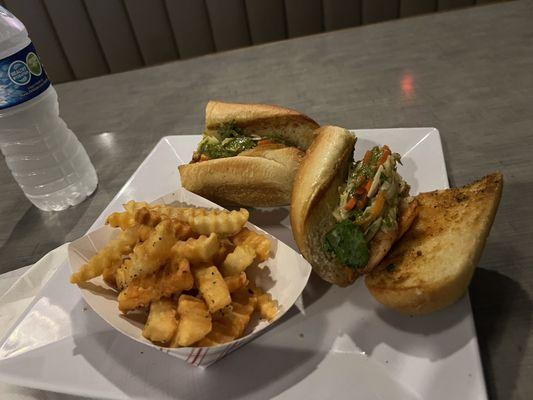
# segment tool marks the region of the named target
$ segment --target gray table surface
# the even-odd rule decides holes
[[[0,165],[0,273],[30,264],[52,249],[83,234],[160,138],[170,134],[198,134],[202,132],[204,106],[209,99],[280,104],[301,110],[322,123],[358,128],[434,126],[440,130],[451,185],[462,185],[495,170],[503,171],[505,178],[504,194],[496,220],[470,289],[488,390],[492,398],[532,399],[533,393],[533,338],[531,330],[533,283],[533,165],[531,154],[533,145],[533,1],[517,1],[401,20],[328,33],[207,56],[114,75],[57,85],[62,116],[88,150],[99,175],[99,188],[93,196],[77,207],[60,213],[43,213],[33,207],[13,181],[5,165]]]

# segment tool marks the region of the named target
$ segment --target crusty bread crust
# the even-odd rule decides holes
[[[294,176],[305,151],[311,144],[315,136],[314,132],[319,126],[315,121],[296,111],[272,105],[228,103],[215,101],[207,103],[205,115],[206,123],[206,133],[215,132],[222,124],[234,122],[242,129],[245,135],[258,135],[262,137],[280,138],[296,147],[276,144],[261,146],[246,151],[235,157],[215,159],[179,166],[182,187],[223,205],[264,206],[277,206],[289,204]]]
[[[304,256],[311,264],[314,270],[322,279],[340,286],[346,286],[352,283],[358,276],[355,270],[342,265],[330,254],[323,249],[324,235],[335,225],[336,221],[332,214],[338,203],[339,197],[338,188],[346,182],[349,165],[353,158],[353,153],[356,137],[345,129],[333,126],[323,126],[317,132],[317,137],[309,149],[295,178],[291,201],[291,223],[294,238],[300,250]]]
[[[478,181],[464,187],[425,193],[416,196],[419,203],[419,214],[413,225],[395,245],[387,257],[365,280],[367,286],[373,296],[382,304],[408,314],[426,314],[446,307],[457,301],[466,291],[482,252],[496,213],[502,192],[503,178],[500,173],[493,173]]]
[[[234,121],[238,126],[242,128],[245,135],[259,135],[265,137],[279,137],[285,140],[289,143],[303,150],[307,150],[311,144],[314,138],[314,130],[320,127],[316,122],[307,116],[294,110],[273,105],[261,104],[252,104],[230,103],[215,101],[209,101],[206,107],[205,116],[205,124],[207,132],[216,131],[222,124]]]
[[[256,207],[267,206],[276,206],[289,204],[293,180],[304,153],[292,146],[269,150],[255,149],[248,151],[248,155],[240,155],[233,157],[216,159],[197,163],[180,165],[179,169],[182,186],[191,191],[222,205],[239,205]]]

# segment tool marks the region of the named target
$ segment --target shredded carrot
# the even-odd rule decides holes
[[[355,201],[357,200],[353,197],[348,200],[349,201],[345,204],[344,208],[347,212],[348,211],[352,210],[355,206],[357,201]]]
[[[383,149],[383,153],[378,162],[378,166],[386,162],[387,158],[391,155],[391,151],[389,147],[386,145],[384,145],[382,149]]]
[[[273,143],[269,140],[267,139],[263,139],[259,141],[258,144],[259,145],[267,145]]]
[[[366,192],[367,193],[369,192],[373,182],[373,180],[368,180],[364,187],[364,189]]]
[[[372,156],[372,152],[369,150],[367,150],[363,159],[363,164],[369,164],[370,161]]]
[[[364,222],[364,226],[367,227],[375,220],[380,216],[384,208],[386,199],[384,194],[380,191],[377,195],[375,201],[372,206],[370,210],[370,214],[366,220]]]
[[[354,193],[355,193],[356,196],[364,195],[365,193],[364,185],[363,187],[362,185],[360,186],[356,189]]]

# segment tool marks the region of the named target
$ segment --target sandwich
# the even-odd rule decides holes
[[[360,275],[369,273],[380,263],[395,242],[405,233],[416,217],[418,206],[417,201],[409,195],[410,188],[397,171],[400,155],[391,151],[388,146],[377,146],[367,151],[362,160],[354,161],[353,157],[356,140],[355,135],[340,127],[326,126],[317,130],[317,135],[300,167],[295,179],[291,202],[291,222],[294,238],[302,254],[310,263],[317,274],[326,281],[341,286],[351,285]]]
[[[407,314],[427,314],[450,306],[463,296],[467,289],[481,255],[498,207],[503,187],[503,176],[499,173],[494,173],[464,187],[421,193],[414,197],[409,195],[409,186],[396,171],[401,158],[386,146],[377,146],[367,151],[362,160],[353,162],[353,150],[356,140],[355,136],[342,128],[328,126],[320,128],[295,179],[291,204],[291,222],[296,243],[317,274],[327,281],[342,286],[350,285],[358,276],[365,275],[365,284],[375,299],[383,305]]]
[[[419,213],[416,220],[401,240],[396,243],[387,256],[365,279],[365,283],[373,297],[383,304],[404,313],[413,314],[425,314],[439,310],[456,302],[466,291],[482,252],[499,204],[503,185],[503,176],[499,173],[493,173],[478,181],[463,187],[418,194]]]
[[[308,117],[296,111],[272,105],[227,103],[210,100],[206,107],[205,116],[205,131],[190,163],[178,166],[182,185],[186,189],[223,205],[259,206],[276,206],[289,204],[294,177],[302,159],[313,141],[318,124]]]

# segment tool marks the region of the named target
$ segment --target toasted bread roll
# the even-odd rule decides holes
[[[352,160],[354,147],[356,140],[355,136],[343,128],[332,126],[325,126],[318,130],[317,138],[311,146],[296,175],[291,200],[291,223],[294,238],[302,254],[311,264],[315,272],[326,281],[342,286],[346,286],[354,282],[358,275],[354,269],[344,266],[338,262],[334,256],[323,249],[324,236],[336,223],[333,212],[338,203],[339,195],[338,189],[346,180],[349,164]]]
[[[189,164],[179,165],[182,186],[187,189],[220,204],[228,205],[263,206],[275,206],[289,204],[294,177],[304,153],[296,148],[292,147],[284,147],[280,149],[270,150],[253,149],[243,152],[248,154],[232,157],[215,159],[207,161]]]
[[[311,145],[314,136],[312,132],[320,126],[309,117],[294,110],[274,105],[258,104],[229,103],[217,101],[209,101],[206,107],[205,116],[206,133],[215,132],[222,125],[229,122],[233,122],[243,130],[244,135],[249,136],[255,135],[266,137],[280,138],[300,149],[305,150]]]
[[[464,187],[418,194],[419,213],[413,225],[395,245],[387,256],[373,272],[365,278],[365,282],[372,295],[381,303],[402,312],[412,314],[426,314],[446,307],[457,301],[466,291],[482,252],[499,204],[503,185],[503,176],[499,173],[495,173]]]
[[[216,137],[221,140],[219,130],[230,124],[238,128],[240,135],[246,137],[259,137],[272,140],[266,144],[260,143],[256,146],[240,152],[236,155],[217,158],[203,156],[196,159],[192,163],[179,166],[182,187],[224,205],[266,206],[275,206],[289,204],[294,177],[305,151],[310,146],[315,136],[313,131],[320,126],[308,117],[296,111],[272,105],[227,103],[211,101],[206,106],[206,126],[204,137]]]

